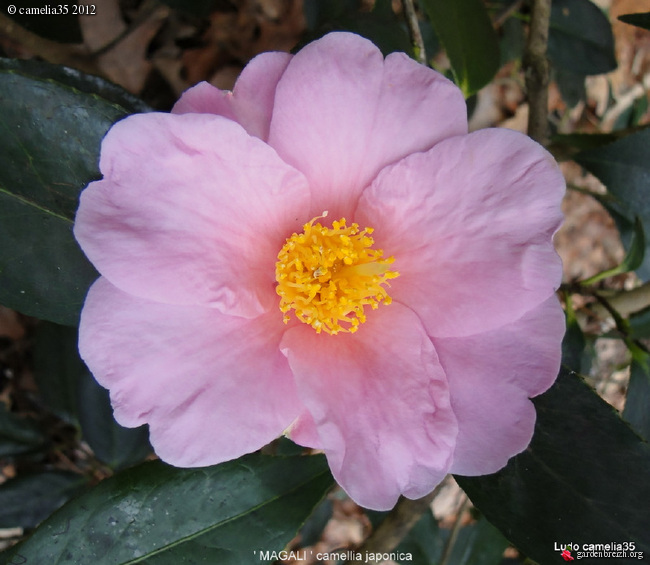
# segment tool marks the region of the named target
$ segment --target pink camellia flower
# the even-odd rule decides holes
[[[125,426],[149,424],[153,446],[162,459],[181,468],[216,464],[252,452],[284,433],[300,444],[324,451],[336,481],[361,505],[378,510],[392,507],[400,494],[413,499],[427,494],[450,472],[473,476],[494,472],[530,443],[536,415],[530,398],[546,390],[557,376],[564,319],[555,292],[561,278],[561,264],[551,240],[561,221],[560,204],[565,182],[549,153],[521,133],[496,128],[467,134],[466,105],[459,89],[441,75],[398,53],[384,58],[371,42],[350,33],[332,33],[292,54],[264,53],[248,63],[232,92],[223,92],[203,82],[185,93],[171,112],[130,116],[113,126],[102,143],[100,166],[103,177],[83,191],[74,229],[78,242],[102,275],[89,292],[81,317],[80,352],[98,381],[110,391],[116,419]]]

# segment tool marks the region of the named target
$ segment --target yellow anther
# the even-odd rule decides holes
[[[285,324],[290,320],[289,310],[293,310],[297,319],[312,326],[318,333],[336,334],[340,332],[354,333],[365,320],[364,306],[377,309],[380,303],[389,305],[392,301],[384,286],[390,286],[388,281],[399,276],[399,272],[390,270],[388,266],[394,262],[394,257],[383,258],[383,250],[372,248],[374,241],[370,234],[375,230],[367,227],[361,231],[357,223],[348,226],[345,217],[333,222],[330,229],[314,221],[326,217],[327,212],[304,225],[302,234],[294,233],[286,242],[278,255],[276,266],[277,293],[280,297],[280,307]]]

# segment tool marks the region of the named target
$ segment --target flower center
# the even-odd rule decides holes
[[[336,334],[340,332],[354,333],[366,319],[364,312],[365,305],[377,310],[379,303],[389,304],[392,300],[383,286],[390,286],[388,280],[399,276],[398,272],[389,270],[389,265],[395,261],[393,257],[383,258],[383,250],[372,248],[374,241],[370,235],[374,229],[367,227],[361,231],[357,223],[347,226],[345,218],[333,222],[330,229],[314,221],[326,216],[327,212],[303,225],[303,233],[291,235],[279,253],[276,267],[277,293],[280,297],[280,309],[283,313],[285,324],[290,320],[289,311],[293,309],[297,318],[302,322],[310,325],[319,333]]]

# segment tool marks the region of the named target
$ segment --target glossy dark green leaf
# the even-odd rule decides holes
[[[41,394],[48,408],[60,417],[79,426],[83,438],[89,445],[98,459],[116,470],[141,462],[151,451],[148,439],[148,429],[144,426],[136,429],[124,428],[115,422],[112,412],[108,392],[97,383],[79,356],[77,345],[78,340],[77,329],[43,321],[37,328],[34,353],[34,374]]]
[[[428,511],[421,518],[397,547],[397,551],[409,554],[412,558],[411,565],[437,565],[444,550],[446,540],[432,512]]]
[[[22,417],[7,411],[4,404],[0,402],[0,457],[8,457],[37,451],[46,444],[46,438],[35,420],[30,418]]]
[[[333,505],[331,500],[326,498],[318,505],[300,530],[300,543],[302,547],[307,547],[315,545],[321,539],[324,530],[327,524],[332,517],[333,511]]]
[[[1,0],[0,5],[3,14],[7,15],[15,22],[29,31],[47,39],[61,43],[83,43],[83,38],[78,16],[74,11],[78,7],[68,3],[32,4],[10,0]],[[17,7],[16,13],[12,14],[7,10],[11,4]]]
[[[33,352],[33,365],[34,377],[38,386],[40,395],[49,410],[69,423],[77,423],[78,388],[80,379],[88,371],[79,355],[77,345],[77,329],[48,322],[41,322],[36,329]]]
[[[549,391],[533,400],[538,414],[534,437],[529,447],[521,454],[512,459],[504,469],[494,474],[481,477],[456,477],[459,483],[479,510],[525,555],[540,564],[559,562],[559,555],[554,548],[554,541],[569,543],[593,543],[617,540],[635,542],[637,550],[647,553],[650,549],[650,536],[647,526],[650,521],[650,485],[647,474],[650,467],[650,446],[631,430],[615,411],[575,374],[562,369],[557,381]]]
[[[422,4],[450,61],[456,82],[467,98],[491,81],[498,69],[500,62],[499,43],[485,5],[481,0],[423,0]]]
[[[455,541],[448,561],[449,565],[497,565],[501,563],[504,551],[510,544],[503,534],[482,516],[476,523],[461,528]]]
[[[115,565],[141,563],[149,565],[211,564],[228,565],[260,565],[260,551],[281,550],[291,539],[333,483],[324,456],[273,457],[254,454],[217,466],[195,469],[176,469],[157,461],[144,464],[117,474],[71,502],[41,525],[28,540],[7,552],[5,564],[19,558],[28,563]]]
[[[633,428],[639,435],[647,440],[650,438],[650,355],[642,352],[638,352],[642,357],[635,356],[632,361],[630,371],[630,375],[623,417]]]
[[[352,19],[343,21],[344,29],[360,35],[372,41],[382,52],[385,56],[394,52],[404,52],[412,55],[413,49],[408,34],[402,23],[395,14],[386,15],[382,13],[371,12],[369,13],[359,13]]]
[[[634,271],[640,267],[644,260],[646,245],[646,237],[643,223],[638,216],[636,217],[633,237],[624,259],[618,268],[619,273],[624,273]]]
[[[113,469],[121,469],[142,462],[152,451],[148,438],[149,434],[147,425],[136,428],[125,428],[118,424],[114,419],[108,391],[99,385],[87,370],[80,378],[78,393],[78,414],[83,438],[89,445],[97,458],[105,463]]]
[[[399,564],[424,565],[439,565],[445,558],[448,565],[499,565],[506,547],[510,545],[501,532],[493,526],[482,515],[475,523],[461,527],[450,542],[451,529],[440,527],[432,512],[426,512],[409,532],[395,550],[405,556],[403,559],[396,559]],[[366,513],[374,529],[378,527],[388,514],[388,512],[367,511]],[[451,547],[447,547],[451,542]]]
[[[571,370],[580,373],[585,373],[584,363],[586,343],[584,335],[571,308],[567,310],[567,327],[562,344],[562,363]]]
[[[645,339],[650,338],[650,306],[633,314],[631,314],[629,319],[630,335],[631,339]]]
[[[151,107],[141,100],[118,86],[99,77],[86,74],[76,69],[33,60],[0,59],[0,71],[5,72],[14,72],[35,79],[41,79],[45,81],[52,81],[59,84],[99,98],[122,108],[129,113],[140,113],[152,111]]]
[[[554,65],[571,72],[581,75],[590,75],[606,73],[614,70],[617,66],[614,49],[614,40],[610,23],[604,13],[591,0],[553,0],[551,14],[548,45],[548,55]]]
[[[344,18],[356,13],[360,7],[359,0],[303,0],[303,7],[308,30],[315,31],[322,27],[327,27],[340,18]]]
[[[639,217],[635,217],[634,228],[631,240],[629,244],[627,252],[622,262],[617,266],[597,274],[583,281],[582,284],[587,285],[591,285],[606,278],[633,271],[639,268],[643,262],[646,250],[646,239],[643,224]]]
[[[631,103],[617,118],[613,125],[613,130],[619,130],[637,127],[642,121],[648,110],[649,106],[648,100],[644,92]]]
[[[552,136],[550,148],[554,155],[564,158],[568,156],[572,156],[581,151],[601,147],[620,139],[621,136],[615,133],[589,134],[577,133],[571,134],[556,134]]]
[[[332,31],[349,31],[360,35],[370,40],[386,55],[395,52],[401,52],[412,53],[412,47],[408,34],[402,22],[384,0],[376,3],[372,11],[360,11],[360,4],[358,0],[312,0],[305,3],[305,11],[309,32],[303,37],[298,49],[307,43],[315,40]]]
[[[517,18],[509,17],[503,24],[501,29],[500,48],[501,59],[500,62],[502,66],[511,60],[522,60],[526,39],[523,22]]]
[[[639,13],[627,14],[619,16],[618,19],[623,22],[640,27],[647,30],[650,30],[650,12],[643,13]]]
[[[585,84],[586,76],[582,74],[578,74],[567,71],[561,68],[556,68],[553,75],[562,96],[562,98],[569,108],[573,108],[580,102],[586,99],[586,88]]]
[[[9,528],[14,527],[31,528],[35,527],[79,491],[86,486],[87,482],[83,476],[75,473],[60,471],[49,471],[37,473],[24,473],[0,485],[0,528]]]
[[[68,325],[75,325],[88,287],[97,275],[75,242],[71,231],[79,192],[90,181],[99,177],[97,166],[100,143],[104,134],[114,122],[131,113],[139,105],[130,103],[131,97],[119,94],[118,89],[99,79],[51,65],[0,60],[0,303],[30,315]]]
[[[573,158],[587,170],[599,178],[605,185],[608,191],[616,200],[616,206],[609,205],[607,210],[611,213],[613,208],[616,213],[627,221],[622,226],[617,220],[624,243],[629,247],[634,219],[639,216],[647,233],[650,223],[650,130],[644,129],[609,144],[581,152]],[[644,280],[650,275],[650,253],[646,242],[645,260],[637,272]]]
[[[406,557],[402,559],[397,562],[404,565],[439,565],[445,557],[447,565],[500,565],[505,548],[509,547],[509,542],[504,537],[499,530],[490,524],[483,516],[477,522],[460,528],[450,541],[451,529],[441,528],[431,512],[426,512],[395,550]]]

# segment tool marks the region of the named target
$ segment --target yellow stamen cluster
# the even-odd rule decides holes
[[[364,311],[365,305],[377,310],[380,303],[387,304],[392,302],[383,285],[389,285],[388,280],[399,276],[398,272],[389,270],[389,265],[395,261],[393,257],[383,258],[383,250],[373,249],[372,228],[359,229],[358,223],[347,226],[345,218],[333,222],[331,229],[314,222],[322,217],[316,217],[303,226],[304,231],[287,239],[278,256],[276,267],[277,293],[280,297],[280,309],[283,313],[285,324],[290,320],[289,311],[294,310],[296,317],[302,322],[310,325],[319,333],[336,334],[340,332],[356,332],[361,324],[367,320]]]

